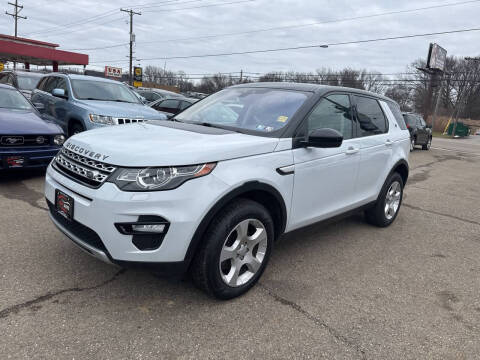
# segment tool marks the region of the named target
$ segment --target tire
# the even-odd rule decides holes
[[[395,172],[388,177],[383,186],[375,205],[371,208],[365,211],[365,214],[367,222],[378,227],[386,227],[392,224],[396,218],[401,207],[403,196],[403,188],[404,186],[402,177],[397,173]],[[387,211],[387,200],[389,203],[388,213]]]
[[[71,126],[69,130],[69,137],[70,137],[77,134],[82,132],[86,130],[84,128],[79,122],[74,122]]]
[[[410,145],[410,152],[413,152],[415,147],[415,140],[412,136],[411,138]]]
[[[266,267],[272,251],[274,240],[274,224],[270,214],[265,207],[254,201],[246,199],[238,199],[228,205],[220,212],[219,217],[214,220],[205,233],[202,243],[193,260],[190,272],[192,279],[196,286],[215,297],[224,300],[235,298],[247,292],[258,280]],[[245,232],[250,237],[241,236]],[[221,261],[221,254],[225,260]],[[257,237],[252,236],[258,233]]]
[[[432,141],[432,137],[429,137],[429,138],[426,144],[422,145],[422,150],[429,150],[431,146]]]

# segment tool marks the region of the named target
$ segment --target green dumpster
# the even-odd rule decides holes
[[[461,122],[457,122],[455,130],[455,136],[465,137],[470,135],[470,128],[463,123]],[[453,132],[453,127],[454,129],[455,125],[452,121],[448,127],[447,132],[447,134],[451,136]]]

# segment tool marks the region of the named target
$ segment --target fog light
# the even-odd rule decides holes
[[[165,229],[165,224],[139,224],[137,225],[132,225],[132,231],[135,233],[163,233]]]

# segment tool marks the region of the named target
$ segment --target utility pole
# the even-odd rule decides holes
[[[243,81],[243,70],[241,70],[240,73],[240,78],[239,83],[242,83]]]
[[[134,12],[133,9],[123,9],[123,7],[120,11],[128,13],[130,17],[130,41],[129,62],[129,85],[133,85],[132,67],[133,55],[133,44],[135,40],[134,38],[135,36],[133,33],[133,15],[141,15],[141,13],[139,12]]]
[[[24,6],[18,5],[18,0],[15,0],[15,3],[9,2],[8,3],[8,4],[13,6],[14,8],[14,12],[12,13],[7,12],[9,11],[5,11],[6,14],[13,17],[15,22],[15,30],[14,35],[16,38],[18,34],[17,30],[18,26],[18,19],[27,19],[27,17],[25,16],[21,16],[19,15],[20,11],[24,8],[22,7]],[[14,66],[14,71],[16,68],[16,63],[14,60],[13,64]]]

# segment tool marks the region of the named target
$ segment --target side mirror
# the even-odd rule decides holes
[[[67,99],[68,97],[64,89],[57,88],[52,90],[52,95],[56,97]]]
[[[312,130],[309,134],[307,140],[303,143],[306,147],[329,148],[333,148],[340,147],[343,141],[343,135],[336,130],[328,128],[318,129]]]
[[[33,104],[34,106],[39,112],[43,112],[45,109],[45,107],[43,103],[35,103]]]

